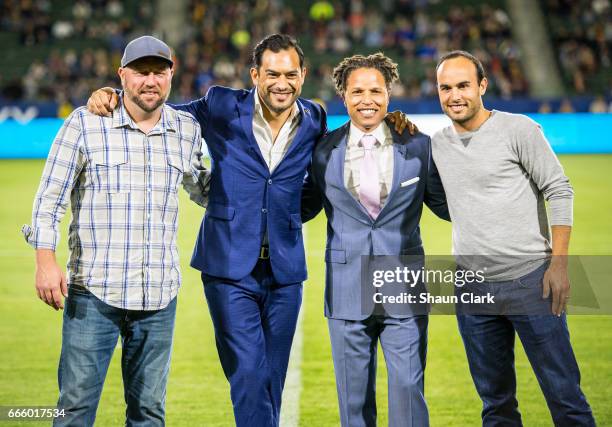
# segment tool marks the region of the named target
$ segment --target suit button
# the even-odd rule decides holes
[[[267,213],[267,209],[266,208],[262,208],[261,212],[262,210],[262,213]]]
[[[272,179],[269,179],[268,182],[269,185],[272,185]]]

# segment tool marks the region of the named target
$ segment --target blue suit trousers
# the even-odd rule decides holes
[[[237,427],[267,427],[278,426],[282,393],[286,376],[291,346],[296,327],[302,296],[302,284],[279,285],[274,279],[269,261],[260,259],[249,276],[237,281],[219,278],[202,274],[204,289],[215,331],[217,349],[224,373],[230,384],[231,398]]]

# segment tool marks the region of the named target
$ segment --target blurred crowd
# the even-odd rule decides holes
[[[199,1],[192,1],[190,5],[190,33],[178,52],[182,62],[179,96],[184,99],[203,94],[210,85],[219,83],[234,86],[250,86],[247,64],[252,44],[267,34],[280,31],[295,34],[304,48],[310,70],[305,89],[307,96],[329,100],[335,96],[330,71],[343,57],[357,52],[370,53],[381,50],[399,63],[401,80],[394,89],[394,96],[413,99],[436,96],[433,66],[441,52],[462,48],[471,51],[483,61],[492,80],[491,89],[493,93],[505,97],[527,94],[528,86],[521,66],[518,48],[512,40],[508,15],[503,11],[484,4],[478,8],[453,6],[442,16],[438,10],[441,0],[385,0],[374,2],[361,0],[339,1],[316,1],[307,6],[290,8],[277,1],[257,0],[253,2],[231,2],[206,5]]]
[[[612,95],[612,6],[610,0],[544,0],[542,5],[546,8],[551,35],[558,53],[558,60],[570,87],[578,94],[586,93],[595,86],[608,91],[607,95]]]
[[[520,51],[512,38],[510,17],[502,8],[484,3],[479,6],[459,6],[449,0],[322,0],[311,2],[272,0],[254,0],[230,2],[189,0],[186,12],[186,25],[181,29],[183,42],[175,46],[177,67],[171,101],[186,101],[202,96],[211,85],[218,84],[239,88],[251,86],[249,71],[252,46],[267,34],[281,32],[295,35],[304,49],[309,71],[303,91],[304,96],[328,101],[335,97],[331,73],[334,66],[346,55],[382,51],[400,64],[400,80],[393,88],[392,97],[411,99],[436,98],[434,67],[439,54],[454,49],[465,49],[475,54],[484,63],[489,79],[489,92],[504,99],[528,95],[529,86],[522,67]],[[58,2],[47,0],[0,0],[0,31],[18,33],[22,48],[46,45],[48,53],[32,62],[20,79],[9,82],[0,80],[4,99],[55,100],[67,106],[81,104],[94,87],[119,85],[116,73],[122,51],[127,41],[138,35],[153,32],[152,23],[156,17],[152,0],[135,1],[101,0],[67,2],[61,13],[53,9]],[[609,49],[612,36],[609,0],[542,0],[544,6],[552,8],[551,26],[568,15],[576,25],[567,28],[557,25],[554,38],[558,43],[560,64],[572,79],[576,92],[583,93],[588,76],[610,65]]]
[[[19,52],[27,52],[32,58],[25,72],[19,78],[0,82],[2,86],[2,97],[11,100],[56,101],[69,107],[83,103],[93,88],[118,84],[117,73],[123,49],[129,40],[137,36],[152,32],[154,9],[152,0],[133,2],[114,0],[80,0],[61,3],[47,0],[0,0],[0,31],[18,35],[19,45],[11,47]],[[130,10],[125,9],[134,3]]]
[[[519,52],[510,35],[510,22],[505,11],[484,5],[478,8],[451,6],[447,14],[440,15],[436,8],[442,0],[385,0],[374,2],[362,0],[337,1],[293,2],[289,6],[278,0],[256,0],[233,2],[206,2],[190,0],[183,43],[176,47],[177,67],[172,100],[188,100],[203,95],[211,85],[218,84],[240,87],[250,87],[248,67],[252,45],[269,33],[284,32],[296,35],[306,53],[309,73],[304,90],[305,96],[329,100],[335,97],[330,70],[345,56],[357,52],[369,53],[382,50],[400,64],[401,80],[394,88],[393,96],[407,98],[436,97],[433,67],[440,52],[461,48],[470,50],[484,62],[490,76],[492,93],[505,97],[527,94],[528,86],[521,67]],[[21,80],[21,90],[7,91],[28,100],[55,99],[62,101],[82,102],[91,88],[118,82],[115,76],[121,50],[132,35],[151,31],[140,24],[151,21],[153,8],[150,2],[139,2],[138,15],[126,18],[123,3],[117,0],[71,1],[71,9],[59,19],[55,17],[50,0],[10,0],[2,2],[1,30],[19,33],[23,46],[42,44],[50,46],[49,55],[43,60],[34,60]],[[55,40],[86,39],[100,42],[97,48],[75,49],[52,49]]]
[[[21,46],[28,47],[48,43],[52,43],[58,40],[74,38],[102,39],[106,41],[108,50],[122,49],[124,41],[124,35],[132,30],[133,23],[150,22],[153,14],[153,8],[150,1],[139,2],[140,7],[136,16],[126,17],[125,13],[124,2],[117,0],[80,0],[68,2],[62,5],[50,0],[3,0],[0,4],[0,30],[18,34]]]
[[[8,0],[0,2],[0,30],[12,32],[18,34],[21,45],[30,46],[49,41],[50,37],[52,21],[50,13],[51,5],[49,1],[31,1]]]

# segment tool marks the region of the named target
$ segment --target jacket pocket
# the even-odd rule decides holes
[[[206,215],[213,218],[217,219],[230,221],[234,218],[235,214],[235,210],[233,207],[221,205],[216,203],[209,203],[209,204],[206,210]]]
[[[401,249],[400,254],[401,255],[424,255],[423,245],[417,245],[419,246],[415,246]]]
[[[293,213],[295,214],[290,214],[290,229],[301,229],[302,227],[301,214],[297,213]]]
[[[326,262],[335,263],[346,264],[346,254],[345,250],[341,249],[335,249],[327,248],[325,254],[325,260]]]

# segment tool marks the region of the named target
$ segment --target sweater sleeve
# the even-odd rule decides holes
[[[574,191],[559,161],[543,133],[541,126],[530,119],[526,119],[521,125],[516,128],[515,144],[519,160],[525,171],[549,203],[550,225],[572,225],[573,219],[573,203]]]

